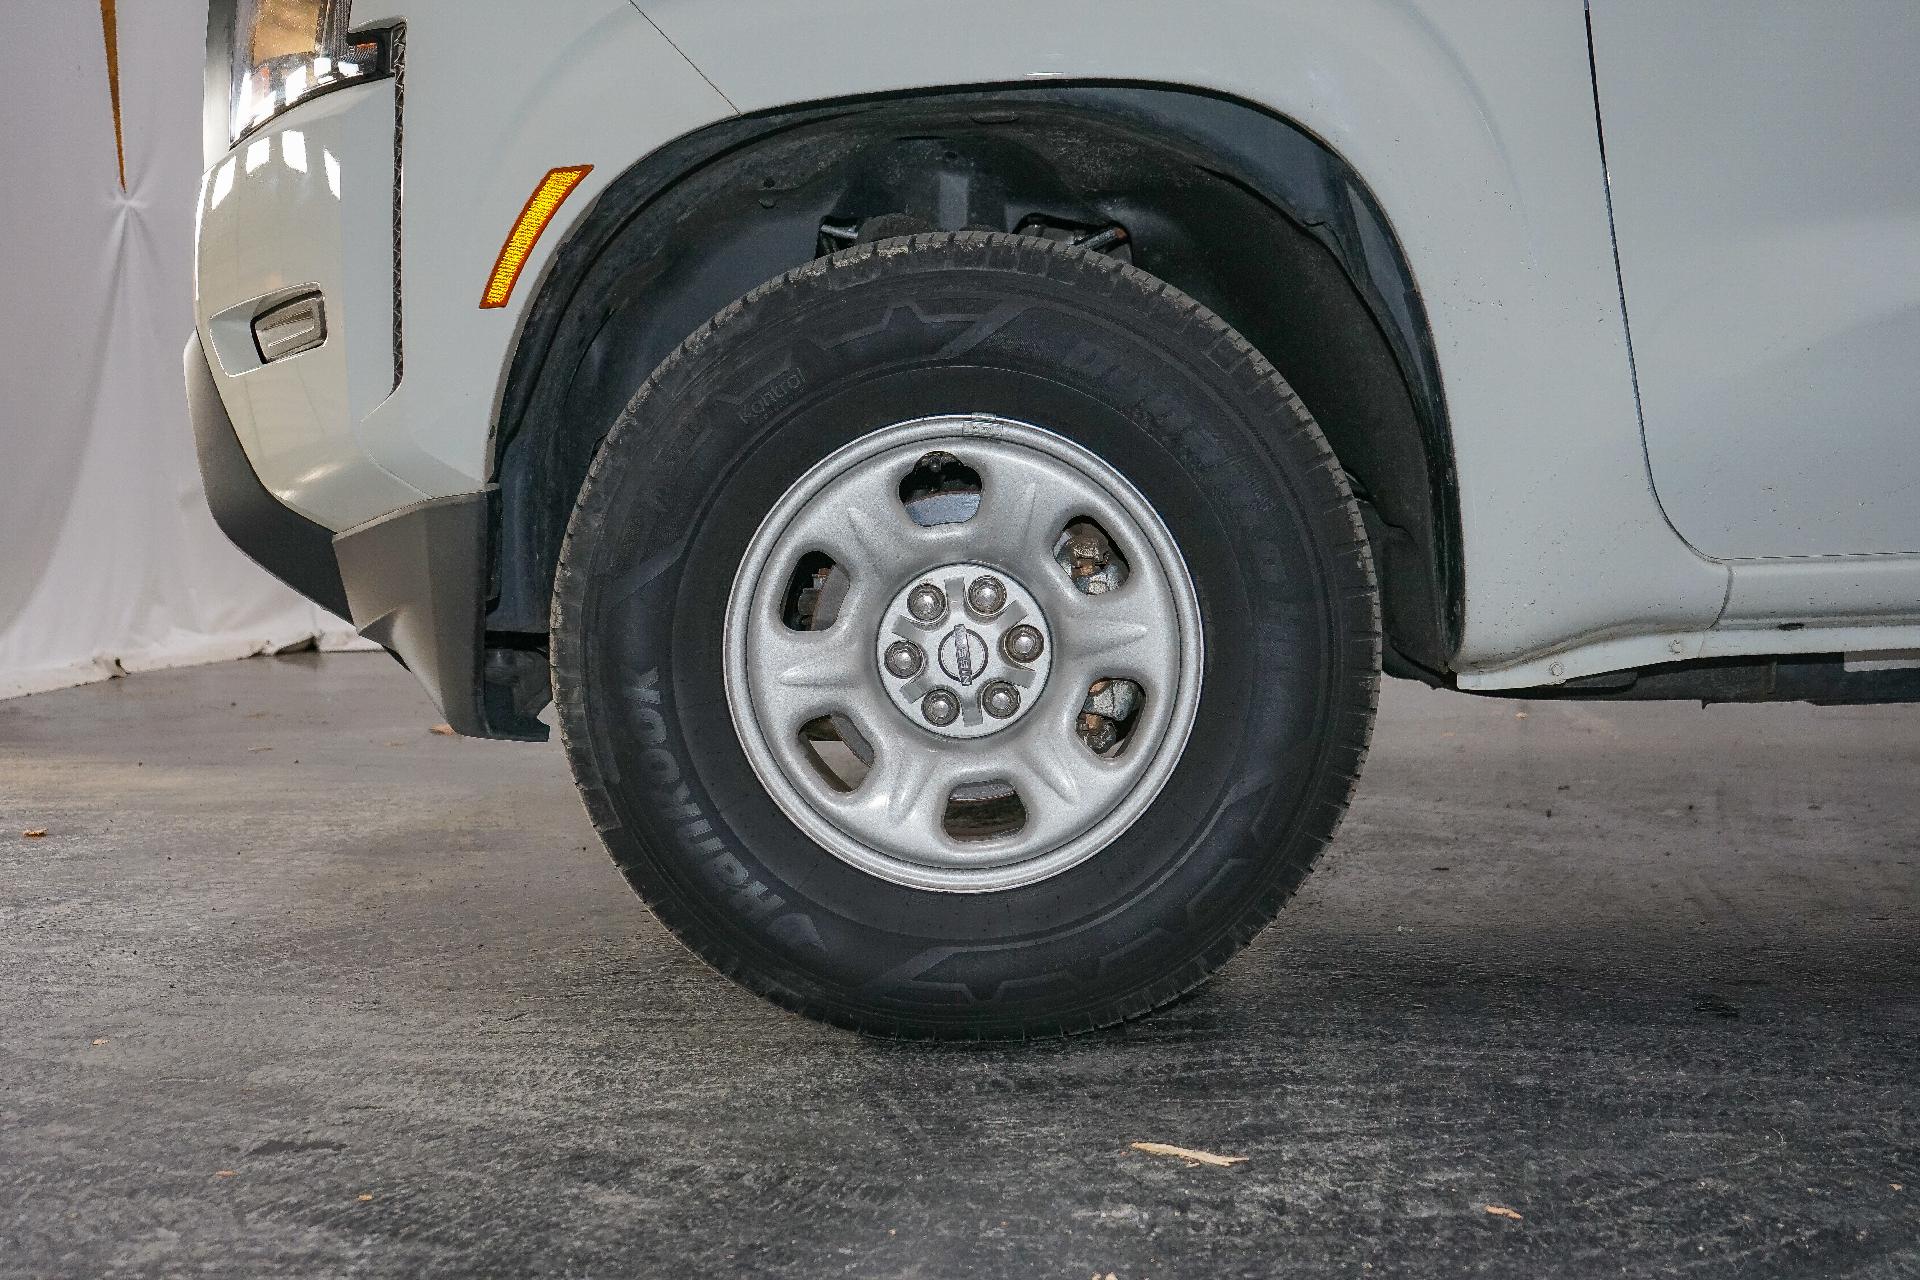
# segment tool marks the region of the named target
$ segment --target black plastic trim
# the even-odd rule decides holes
[[[189,410],[207,501],[217,525],[236,546],[290,587],[321,606],[344,617],[348,615],[348,598],[333,551],[333,533],[286,507],[262,485],[246,455],[223,404],[197,331],[186,345],[183,355]]]
[[[1844,653],[1700,659],[1606,673],[1575,679],[1561,685],[1485,691],[1490,696],[1547,700],[1697,700],[1702,704],[1804,702],[1816,705],[1882,705],[1920,702],[1920,667],[1848,670]]]
[[[489,518],[490,490],[424,501],[335,536],[333,545],[357,630],[391,650],[424,686],[456,732],[472,736],[543,741],[550,731],[536,716],[547,700],[544,655],[486,651],[481,623]]]
[[[391,214],[392,298],[392,385],[396,391],[404,378],[403,281],[403,249],[402,240],[404,188],[405,84],[406,26],[400,22],[389,29],[389,61],[394,87],[393,164]]]
[[[483,737],[488,731],[479,689],[481,641],[479,604],[486,521],[486,493],[439,498],[414,505],[336,535],[333,545],[357,630],[394,652],[429,692],[456,732]]]

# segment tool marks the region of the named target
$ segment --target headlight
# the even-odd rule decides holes
[[[209,27],[209,59],[218,60],[224,48],[231,72],[227,102],[227,140],[229,144],[296,103],[324,92],[388,74],[389,33],[378,30],[348,33],[350,0],[215,0]]]

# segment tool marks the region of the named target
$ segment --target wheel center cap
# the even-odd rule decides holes
[[[938,653],[940,665],[947,676],[964,687],[971,686],[984,672],[989,662],[989,652],[986,642],[978,632],[963,624],[956,624],[946,635],[939,645]]]
[[[1037,600],[1012,575],[983,563],[961,562],[938,567],[905,583],[885,612],[876,640],[875,656],[881,681],[895,707],[917,726],[941,737],[966,739],[987,736],[1023,718],[1037,702],[1052,662],[1053,637]]]

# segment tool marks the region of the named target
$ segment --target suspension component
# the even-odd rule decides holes
[[[1114,749],[1124,738],[1143,701],[1142,687],[1131,680],[1102,678],[1091,683],[1078,719],[1077,728],[1083,741],[1097,754],[1105,755]]]
[[[1107,537],[1095,524],[1078,520],[1065,530],[1055,550],[1055,559],[1068,574],[1076,587],[1087,594],[1100,595],[1116,588],[1125,580],[1126,568]]]

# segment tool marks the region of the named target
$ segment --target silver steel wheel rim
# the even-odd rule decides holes
[[[772,508],[749,545],[730,590],[725,621],[725,687],[730,714],[751,767],[786,816],[821,847],[858,869],[905,886],[957,893],[1012,889],[1056,875],[1091,857],[1134,824],[1157,797],[1184,751],[1199,701],[1203,638],[1196,592],[1173,538],[1144,498],[1113,468],[1081,446],[1039,427],[985,415],[950,415],[897,423],[855,441],[807,471]],[[911,633],[900,626],[909,593],[922,582],[967,582],[984,570],[998,576],[1044,638],[1044,660],[1019,690],[1019,708],[997,725],[955,736],[908,709],[919,706],[901,688],[914,682],[976,699],[975,685],[957,687],[926,643],[924,665],[905,681],[887,667],[888,644]],[[900,501],[899,484],[926,454],[951,452],[981,476],[979,507],[965,522],[919,525]],[[1103,594],[1085,594],[1053,557],[1060,531],[1077,518],[1095,520],[1128,562],[1125,583]],[[1100,677],[1135,681],[1146,692],[1123,748],[1112,757],[1095,754],[1075,729],[1089,686]],[[828,556],[850,579],[831,625],[815,630],[789,629],[782,614],[796,567],[810,552]],[[960,839],[944,823],[949,795],[1002,782],[1016,791],[1025,818],[1018,830],[984,839]],[[853,726],[872,754],[868,774],[853,790],[839,790],[823,772],[801,739],[801,726],[826,715]],[[980,673],[979,691],[1017,665],[1009,658]],[[950,598],[948,619],[980,621]],[[945,619],[927,634],[946,640]]]

